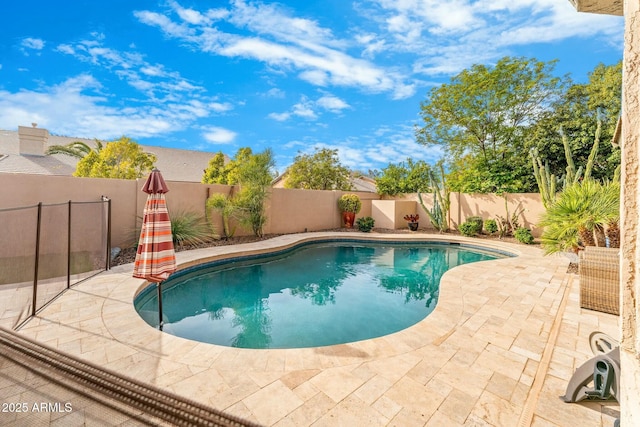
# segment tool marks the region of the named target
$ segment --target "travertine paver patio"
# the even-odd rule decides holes
[[[517,253],[518,257],[463,265],[447,272],[442,280],[438,306],[430,316],[410,328],[388,336],[342,345],[308,349],[254,350],[230,348],[194,342],[161,333],[147,325],[134,310],[132,300],[144,282],[131,277],[132,265],[120,266],[76,286],[55,301],[22,329],[20,333],[82,358],[260,424],[284,426],[361,425],[432,426],[481,425],[510,426],[612,425],[619,409],[615,403],[564,404],[560,398],[573,371],[591,356],[587,336],[596,329],[618,338],[617,317],[578,308],[578,279],[567,273],[568,260],[561,256],[543,257],[540,248],[447,236],[448,240],[498,248]],[[231,247],[220,247],[177,253],[180,265],[190,265],[229,254],[260,252],[314,238],[421,239],[437,240],[439,236],[418,234],[306,233]]]

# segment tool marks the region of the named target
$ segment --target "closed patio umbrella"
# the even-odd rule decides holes
[[[133,272],[133,277],[140,278],[157,283],[159,326],[161,331],[163,326],[161,284],[167,277],[176,270],[176,263],[170,219],[164,194],[169,190],[159,170],[154,169],[143,186],[142,191],[148,194],[147,200],[144,209],[142,225]]]

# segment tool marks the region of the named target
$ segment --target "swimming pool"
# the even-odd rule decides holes
[[[164,332],[196,341],[241,348],[293,348],[316,347],[357,341],[386,335],[406,328],[425,318],[437,305],[440,278],[447,270],[461,264],[499,258],[507,255],[459,245],[426,243],[380,243],[340,241],[306,244],[277,253],[212,263],[176,273],[163,284],[163,298]],[[157,298],[153,285],[136,297],[135,308],[147,323],[157,327]]]

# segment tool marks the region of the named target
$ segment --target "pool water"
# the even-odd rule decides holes
[[[447,270],[461,264],[498,258],[503,255],[450,245],[406,244],[325,243],[306,245],[279,256],[201,268],[169,279],[162,284],[164,332],[196,341],[240,348],[296,348],[332,345],[378,337],[402,330],[420,321],[433,311],[437,303],[440,279]],[[158,327],[158,304],[155,290],[141,293],[135,302],[136,309],[148,324]]]

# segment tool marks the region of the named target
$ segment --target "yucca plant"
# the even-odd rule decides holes
[[[212,237],[208,226],[203,216],[195,212],[185,212],[179,211],[175,213],[172,212],[170,216],[174,245],[179,246],[190,245],[204,243],[210,240]]]

